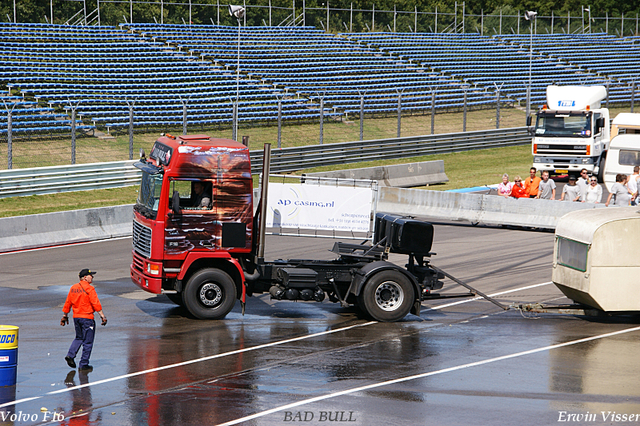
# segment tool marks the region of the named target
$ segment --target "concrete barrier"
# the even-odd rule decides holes
[[[49,213],[16,217],[0,218],[0,228],[2,232],[0,239],[0,252],[4,252],[39,247],[120,237],[131,235],[133,214],[132,205],[117,206]]]
[[[474,224],[523,226],[548,229],[555,229],[558,220],[566,213],[577,210],[599,208],[606,208],[603,204],[582,203],[523,198],[517,199],[492,195],[448,192],[413,189],[381,187],[379,195],[378,211],[423,217],[439,220],[464,221]]]
[[[448,178],[445,173],[443,160],[430,161],[384,166],[312,173],[303,174],[303,176],[348,179],[362,179],[377,180],[381,186],[400,187],[415,187],[438,183],[448,182]]]
[[[554,201],[546,200],[505,198],[493,195],[474,194],[387,187],[380,187],[377,211],[428,218],[432,220],[462,221],[475,224],[524,226],[554,230],[558,219],[568,212],[584,209],[604,208],[603,204],[592,204]],[[0,252],[5,252],[31,248],[120,237],[131,235],[132,223],[132,205],[119,206],[61,212],[6,218],[0,218],[0,228],[2,232],[0,239]],[[256,207],[259,194],[254,193]]]

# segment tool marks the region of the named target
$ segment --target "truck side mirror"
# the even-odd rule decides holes
[[[599,130],[605,127],[605,118],[603,117],[598,117],[596,120],[596,133],[599,133]]]
[[[180,208],[180,198],[179,193],[178,191],[174,191],[172,196],[171,209],[172,211],[175,215],[179,215],[181,211]]]
[[[532,124],[532,118],[529,114],[529,116],[527,116],[526,121],[526,126],[531,126]]]

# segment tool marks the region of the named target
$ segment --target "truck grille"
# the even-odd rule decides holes
[[[537,144],[537,154],[555,154],[578,155],[586,155],[586,149],[587,149],[585,145],[564,145],[542,144]]]
[[[133,223],[133,247],[136,252],[146,258],[150,258],[151,250],[151,245],[152,233],[151,229],[135,221]]]

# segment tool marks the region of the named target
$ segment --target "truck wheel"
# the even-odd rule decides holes
[[[359,296],[359,305],[372,317],[376,320],[384,322],[390,322],[397,321],[405,317],[410,311],[415,298],[414,289],[409,279],[399,272],[390,270],[377,273],[367,281]]]
[[[597,178],[599,183],[604,183],[604,179],[605,173],[604,171],[606,158],[604,157],[602,157],[599,162],[599,170]]]
[[[228,274],[218,269],[204,269],[193,275],[188,281],[182,292],[183,300],[184,305],[191,314],[200,319],[222,319],[229,313],[235,304],[236,296],[236,287],[234,282]]]
[[[182,294],[180,293],[165,293],[165,294],[169,299],[170,300],[177,305],[181,306],[183,305],[183,301]]]

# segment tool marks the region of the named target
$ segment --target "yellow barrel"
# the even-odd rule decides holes
[[[18,335],[19,327],[10,325],[0,325],[0,350],[7,349],[13,349],[18,348]]]
[[[20,327],[8,325],[0,325],[0,386],[11,386],[16,385],[17,373],[18,332],[19,328]]]

